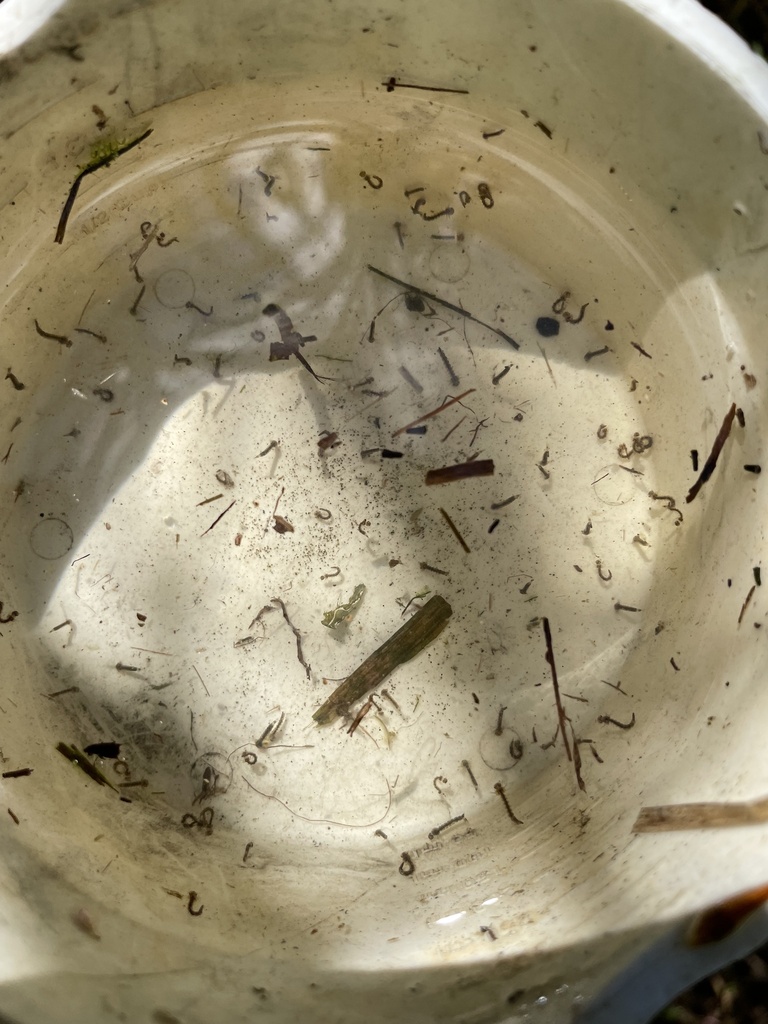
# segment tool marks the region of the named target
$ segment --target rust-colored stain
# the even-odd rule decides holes
[[[694,919],[686,937],[686,942],[689,946],[696,947],[723,940],[734,932],[743,922],[750,915],[768,900],[768,884],[764,884],[738,894],[705,910]]]

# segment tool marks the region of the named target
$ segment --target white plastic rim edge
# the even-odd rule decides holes
[[[734,88],[768,122],[768,63],[753,52],[745,42],[716,16],[707,10],[696,0],[614,0],[632,9],[686,46]],[[64,5],[78,6],[78,0],[0,0],[0,58],[10,53],[30,39]]]
[[[27,41],[36,32],[65,4],[68,0],[0,0],[0,58],[7,55]]]
[[[683,44],[742,96],[764,120],[768,121],[768,62],[752,51],[748,45],[718,17],[706,9],[696,0],[616,0],[638,13]]]

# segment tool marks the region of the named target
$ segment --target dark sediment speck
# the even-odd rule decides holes
[[[560,327],[559,321],[551,317],[539,317],[536,322],[536,329],[541,336],[546,337],[551,337],[555,336],[559,333]]]

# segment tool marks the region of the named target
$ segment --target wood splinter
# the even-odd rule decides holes
[[[459,402],[468,395],[474,392],[477,389],[471,388],[462,393],[458,396],[447,399],[439,406],[428,413],[410,422],[392,433],[393,438],[398,436],[413,427],[416,426],[438,414],[444,411],[451,406]]]
[[[452,613],[451,607],[440,595],[435,595],[355,670],[330,696],[313,715],[314,721],[321,725],[327,724],[348,710],[349,706],[374,689],[388,677],[394,669],[412,659],[440,635]]]
[[[490,459],[480,459],[427,471],[424,482],[428,485],[434,485],[450,483],[469,478],[494,475],[495,469],[494,461]]]
[[[632,828],[634,833],[647,832],[696,830],[714,828],[727,828],[768,823],[768,797],[762,797],[751,801],[735,802],[709,802],[687,803],[642,807]]]
[[[736,417],[737,409],[735,401],[728,411],[714,442],[711,452],[704,465],[698,478],[690,489],[686,497],[687,504],[693,501],[701,488],[711,477],[716,467],[717,461],[731,430],[734,418]]]
[[[470,549],[460,532],[445,509],[441,508],[439,510],[445,521],[461,546],[466,553],[470,553]]]

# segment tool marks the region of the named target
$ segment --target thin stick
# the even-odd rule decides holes
[[[278,496],[274,507],[272,516],[274,521],[276,515],[278,506],[285,491],[285,487],[283,486],[279,495]],[[266,533],[269,525],[267,525],[264,532]]]
[[[228,511],[232,508],[235,503],[236,499],[230,503],[230,504],[211,524],[203,534],[201,534],[201,537],[204,536],[213,529]]]
[[[734,401],[725,417],[715,440],[711,451],[698,478],[686,496],[686,502],[690,503],[696,496],[701,488],[713,474],[719,456],[731,430],[737,409],[736,403]]]
[[[751,801],[739,802],[705,802],[652,806],[642,807],[631,831],[636,832],[680,831],[697,829],[737,827],[747,825],[768,823],[768,796]]]
[[[105,785],[117,792],[119,791],[96,766],[89,761],[86,755],[75,746],[60,742],[55,746],[59,752],[83,771],[87,775],[100,785]]]
[[[461,763],[467,772],[472,783],[475,789],[477,790],[479,789],[478,784],[470,766],[467,760],[465,758]]]
[[[547,617],[543,617],[542,622],[546,644],[546,652],[545,659],[550,666],[551,670],[555,700],[558,714],[559,726],[569,762],[573,760],[566,730],[566,721],[567,717],[563,707],[560,695],[549,621]]]
[[[460,421],[451,428],[441,440],[444,443],[456,429],[466,420],[467,416],[465,414]]]
[[[392,435],[393,439],[413,427],[435,416],[475,391],[477,389],[471,388],[457,396],[445,401],[438,407],[395,431]]]
[[[313,715],[314,721],[321,725],[326,724],[347,710],[349,706],[375,688],[389,676],[394,669],[409,661],[440,635],[452,613],[450,605],[439,595],[435,595],[355,670],[330,696]]]
[[[210,694],[204,681],[199,671],[195,665],[192,666],[198,677],[208,697],[210,697]]]
[[[476,317],[460,306],[442,299],[435,295],[386,273],[368,264],[369,270],[411,292],[415,293],[452,311],[465,318],[482,326],[507,342],[515,349],[519,349],[519,343],[503,331],[488,324]]]
[[[583,779],[581,773],[582,762],[578,743],[575,736],[572,723],[569,720],[569,724],[571,729],[571,737],[573,741],[573,753],[574,767],[578,785],[581,790],[586,792],[586,787]]]
[[[79,687],[75,686],[73,686],[63,689],[44,695],[50,699],[58,697],[62,695],[67,694],[74,692],[79,692]]]
[[[445,509],[440,508],[439,511],[465,552],[470,554],[470,549],[458,529]]]
[[[738,618],[737,625],[740,625],[750,603],[757,585],[753,584],[748,593],[742,605],[740,613]]]
[[[390,92],[396,88],[407,88],[419,90],[460,94],[468,94],[469,90],[466,89],[434,86],[435,87],[409,83],[398,82],[395,77],[391,77],[385,82],[381,83]]]
[[[376,706],[377,710],[381,710],[375,703],[372,695],[362,707],[349,727],[347,731],[348,735],[352,735],[356,730],[362,721],[362,720],[368,713],[372,707]]]
[[[556,387],[557,384],[550,364],[545,350],[539,343],[538,347],[544,359],[550,376]]]

